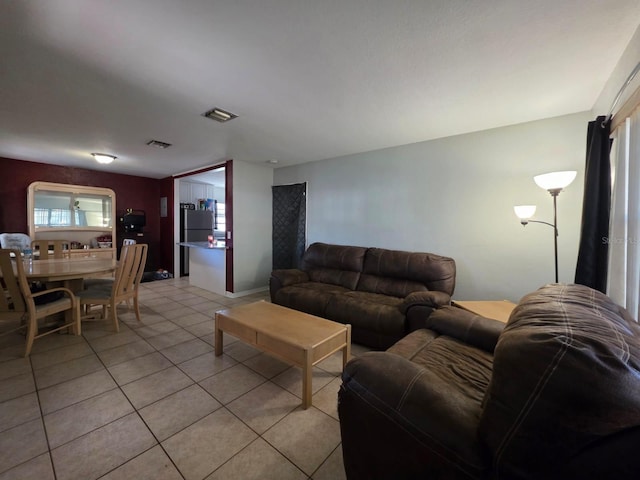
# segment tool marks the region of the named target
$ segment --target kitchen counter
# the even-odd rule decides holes
[[[180,242],[179,245],[190,248],[214,249],[225,249],[225,241],[219,241],[212,245],[207,242]]]
[[[224,241],[220,241],[213,245],[206,241],[198,242],[180,242],[179,245],[190,249],[189,252],[189,284],[220,295],[226,295],[226,246]]]

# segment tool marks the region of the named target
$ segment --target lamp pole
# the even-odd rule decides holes
[[[536,209],[535,205],[522,205],[514,207],[515,213],[520,218],[522,226],[526,226],[529,222],[534,223],[541,223],[553,227],[554,231],[554,252],[555,274],[555,282],[559,283],[558,264],[558,244],[557,239],[558,235],[557,220],[557,197],[562,190],[570,184],[576,178],[577,171],[562,171],[560,172],[553,172],[535,176],[534,181],[540,187],[548,191],[553,198],[553,207],[554,213],[553,224],[542,221],[530,220],[530,217],[534,214]]]
[[[559,283],[558,266],[558,242],[557,213],[557,197],[561,190],[562,189],[550,189],[549,191],[553,198],[554,220],[553,219],[554,237],[554,249],[555,271],[555,283]]]
[[[545,221],[532,220],[528,218],[521,218],[521,223],[524,227],[529,223],[538,223],[548,225],[552,227],[554,231],[554,255],[555,277],[555,283],[559,283],[558,255],[558,244],[557,239],[558,235],[557,220],[557,197],[562,190],[563,189],[547,189],[553,198],[553,212],[554,210],[553,224]]]

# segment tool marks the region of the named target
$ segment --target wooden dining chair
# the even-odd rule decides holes
[[[146,243],[123,246],[113,282],[110,287],[103,285],[92,286],[77,293],[81,304],[85,309],[86,314],[83,319],[95,318],[90,311],[90,306],[102,305],[102,319],[111,318],[116,332],[120,331],[117,314],[117,305],[124,301],[132,300],[137,321],[141,322],[138,299],[138,290],[144,271],[148,247]]]
[[[34,340],[54,332],[65,329],[70,329],[74,335],[81,335],[80,310],[80,304],[78,299],[68,288],[52,288],[32,294],[20,257],[20,252],[15,249],[0,249],[0,282],[3,292],[0,296],[0,323],[12,323],[14,328],[2,333],[3,335],[26,327],[26,338],[25,357],[30,354]],[[65,319],[63,324],[46,330],[40,333],[38,322],[46,317],[61,312],[65,312]],[[12,260],[12,254],[19,260]]]
[[[105,288],[111,288],[113,284],[114,280],[114,276],[103,278],[93,278],[85,279],[84,284],[86,288],[98,287]],[[121,246],[133,245],[137,243],[135,239],[124,238]],[[127,299],[126,302],[128,307],[130,307],[130,299]]]
[[[39,250],[39,260],[47,260],[51,258],[58,259],[70,257],[70,241],[64,240],[49,240],[43,239],[41,240],[33,240],[31,243],[31,247],[34,253]]]

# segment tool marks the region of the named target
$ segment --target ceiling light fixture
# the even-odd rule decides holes
[[[91,154],[97,162],[98,162],[102,164],[109,164],[113,162],[117,157],[109,154],[97,153],[91,153]]]
[[[222,123],[226,122],[233,119],[237,117],[237,115],[227,111],[221,109],[217,107],[214,108],[204,113],[203,116]]]
[[[151,140],[146,143],[146,145],[153,146],[158,148],[165,149],[171,146],[172,146],[172,144],[156,140]]]

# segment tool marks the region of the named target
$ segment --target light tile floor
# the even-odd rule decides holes
[[[337,392],[340,385],[341,353],[334,354],[313,369],[313,407],[301,410],[301,371],[226,335],[224,355],[215,358],[213,344],[213,313],[219,309],[267,298],[267,293],[231,299],[191,286],[185,278],[142,283],[140,294],[142,324],[124,305],[120,306],[121,332],[114,334],[110,322],[83,322],[83,335],[52,334],[36,341],[30,358],[21,358],[25,338],[17,333],[0,337],[0,480],[36,478],[43,480],[134,479],[138,480],[291,479],[338,480],[344,477],[337,410]],[[352,353],[356,356],[368,349],[353,344]]]

